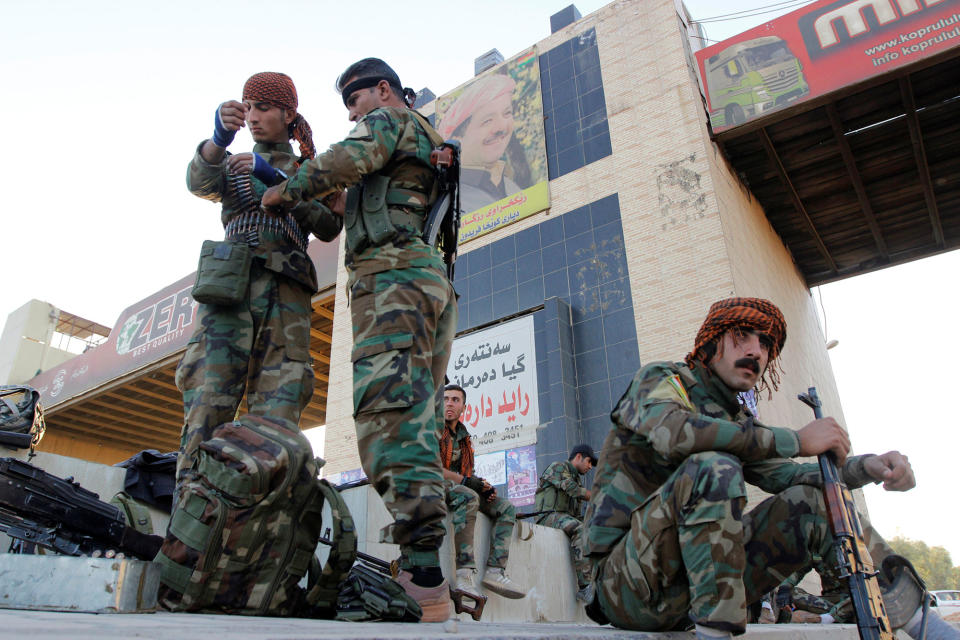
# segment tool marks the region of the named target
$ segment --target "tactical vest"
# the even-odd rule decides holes
[[[344,214],[344,229],[348,254],[357,254],[370,247],[384,246],[399,237],[404,239],[421,235],[430,204],[437,198],[438,187],[435,181],[430,194],[390,186],[391,178],[389,172],[392,162],[379,172],[366,176],[359,185],[348,188]],[[434,147],[444,142],[442,137],[418,114],[411,109],[411,113],[423,129]]]
[[[568,513],[574,515],[579,515],[574,513],[572,504],[574,500],[565,492],[561,491],[554,485],[541,479],[538,492],[536,492],[534,512],[553,512]]]

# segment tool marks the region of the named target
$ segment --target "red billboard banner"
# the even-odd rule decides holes
[[[197,305],[191,295],[196,273],[184,277],[150,296],[126,308],[120,315],[107,340],[96,347],[38,375],[26,383],[40,391],[42,404],[46,409],[83,394],[104,384],[174,355],[183,350],[193,334]],[[325,243],[315,239],[308,247],[308,253],[316,267],[321,290],[336,284],[339,241]]]
[[[80,395],[93,388],[167,357],[183,349],[192,335],[197,306],[190,294],[196,276],[191,274],[133,305],[122,312],[107,341],[90,350],[38,375],[26,383],[40,391],[43,407],[48,408]]]
[[[806,101],[956,47],[960,46],[960,0],[821,0],[719,43],[696,52],[701,84],[706,94],[712,130],[719,132],[799,102]]]

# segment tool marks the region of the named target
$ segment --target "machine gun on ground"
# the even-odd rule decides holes
[[[145,560],[153,560],[162,545],[162,537],[142,533],[127,525],[119,508],[100,500],[98,495],[81,487],[73,478],[62,479],[28,463],[12,458],[0,458],[0,531],[17,541],[37,545],[64,555],[77,556],[111,556],[119,553]]]

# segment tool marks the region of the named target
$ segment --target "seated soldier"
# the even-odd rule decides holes
[[[473,495],[479,510],[494,521],[491,533],[490,550],[482,586],[506,598],[517,599],[525,597],[527,591],[510,579],[505,573],[509,552],[509,545],[516,519],[514,506],[507,500],[497,496],[496,491],[486,480],[473,476],[474,455],[471,439],[466,427],[460,420],[465,407],[466,393],[459,385],[447,384],[444,393],[444,414],[445,426],[440,444],[440,449],[445,485],[448,490],[448,505],[451,501],[451,492],[455,492],[458,497],[465,491]],[[459,534],[455,541],[457,545],[457,588],[474,593],[473,574],[476,570],[473,558],[473,535],[472,526],[465,526],[458,532],[455,514],[455,534]]]
[[[578,586],[577,599],[584,602],[592,601],[592,588],[590,584],[588,564],[584,563],[575,544],[576,538],[582,526],[582,508],[585,501],[590,499],[591,493],[581,485],[581,476],[587,473],[596,463],[596,457],[591,447],[586,444],[579,444],[572,449],[567,461],[558,461],[549,465],[540,478],[535,497],[536,524],[562,529],[571,541],[571,549]]]
[[[916,485],[908,459],[898,452],[847,457],[851,447],[846,431],[831,417],[817,419],[798,430],[763,425],[741,407],[737,392],[779,385],[778,360],[786,338],[786,324],[780,310],[766,299],[732,298],[713,304],[684,363],[655,362],[640,369],[610,415],[614,425],[604,444],[579,544],[592,565],[596,596],[586,610],[594,620],[625,628],[649,631],[681,630],[695,624],[697,638],[728,638],[745,632],[748,606],[779,585],[784,576],[810,567],[816,558],[831,558],[833,542],[821,489],[822,480],[817,463],[798,463],[788,458],[812,456],[829,451],[835,455],[843,479],[851,489],[879,481],[887,491],[907,491]],[[891,624],[918,639],[921,630],[923,589],[864,518],[864,538],[874,562],[894,583],[881,583]],[[960,633],[935,616],[927,616],[927,638],[960,638]],[[773,495],[745,514],[747,481]]]

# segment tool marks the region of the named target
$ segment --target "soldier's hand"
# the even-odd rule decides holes
[[[491,502],[496,499],[497,496],[495,488],[491,485],[483,478],[483,489],[482,494],[485,498],[487,502]]]
[[[334,214],[342,217],[345,211],[346,197],[346,191],[338,191],[323,198],[322,202]]]
[[[873,479],[883,481],[883,488],[888,491],[906,491],[915,487],[916,483],[914,473],[907,457],[897,451],[891,451],[881,455],[867,457],[864,461],[864,469]]]
[[[592,498],[592,494],[591,490],[586,490],[586,500],[590,500]]]
[[[484,486],[484,482],[480,479],[475,477],[469,476],[463,476],[461,482],[465,486],[473,491],[478,494],[482,493]]]
[[[798,431],[800,447],[799,456],[814,456],[829,451],[835,455],[837,464],[842,465],[850,450],[850,442],[847,432],[831,417],[825,417],[813,421]]]
[[[254,163],[254,158],[252,153],[239,153],[228,157],[226,163],[228,172],[235,174],[248,173],[252,170]]]
[[[230,100],[221,104],[219,108],[219,118],[223,128],[229,131],[235,132],[244,127],[245,127],[245,117],[249,108],[244,104],[234,100]]]
[[[261,204],[265,209],[269,207],[280,208],[284,207],[285,203],[280,194],[280,190],[279,186],[274,186],[267,189],[261,199]]]

